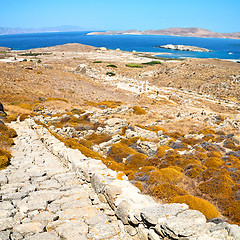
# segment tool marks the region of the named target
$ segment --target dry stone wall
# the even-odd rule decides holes
[[[161,204],[157,203],[149,196],[141,194],[139,189],[130,183],[127,178],[123,173],[114,171],[108,168],[99,160],[86,157],[78,150],[68,148],[51,134],[47,129],[37,125],[32,119],[26,120],[30,127],[36,131],[39,137],[49,150],[78,175],[80,179],[90,183],[101,201],[109,204],[115,213],[116,217],[121,220],[127,233],[135,239],[145,240],[170,239],[199,240],[212,240],[216,239],[236,240],[240,240],[240,227],[223,222],[217,224],[213,222],[207,222],[206,218],[201,212],[191,209],[185,204],[173,203],[175,204]]]

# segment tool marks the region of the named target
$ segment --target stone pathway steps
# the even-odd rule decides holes
[[[6,240],[9,239],[16,240],[20,239],[37,240],[45,239],[43,240],[67,239],[71,240],[98,239],[110,240],[131,239],[129,235],[124,232],[122,222],[115,217],[115,214],[108,205],[99,201],[98,197],[90,185],[80,180],[66,167],[62,164],[58,158],[49,152],[33,130],[28,128],[26,124],[22,123],[12,123],[11,126],[17,131],[18,136],[15,140],[15,145],[12,149],[13,158],[9,167],[0,172],[0,239]]]

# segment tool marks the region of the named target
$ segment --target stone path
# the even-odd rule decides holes
[[[11,161],[11,165],[6,169],[0,171],[0,239],[6,240],[9,239],[16,240],[20,239],[37,240],[43,239],[47,240],[64,239],[78,240],[91,239],[111,239],[115,240],[124,239],[132,239],[124,232],[122,222],[117,219],[114,213],[107,204],[100,202],[96,194],[90,185],[80,180],[66,167],[65,168],[58,158],[50,153],[39,139],[36,133],[24,123],[12,123],[11,126],[17,131],[18,136],[15,140],[15,145],[12,149],[13,157]]]

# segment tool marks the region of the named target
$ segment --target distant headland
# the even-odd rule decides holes
[[[219,33],[211,31],[206,29],[198,28],[166,28],[168,29],[154,30],[150,30],[140,31],[136,30],[118,31],[95,32],[88,33],[88,35],[128,35],[126,34],[133,35],[165,35],[178,36],[193,37],[214,38],[225,38],[236,39],[240,39],[240,32],[228,33]]]

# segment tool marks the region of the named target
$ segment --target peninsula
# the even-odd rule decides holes
[[[136,30],[118,31],[95,32],[88,33],[88,35],[125,35],[129,34],[134,35],[165,35],[178,36],[193,37],[214,38],[225,38],[236,39],[240,39],[240,32],[228,33],[219,33],[211,31],[206,29],[198,28],[166,28],[168,29],[154,30],[150,30],[140,31]]]
[[[169,49],[183,51],[201,52],[211,52],[211,50],[204,48],[202,48],[194,46],[179,45],[167,44],[168,45],[156,46],[160,48]]]

